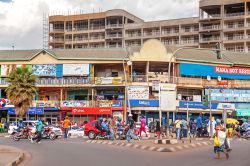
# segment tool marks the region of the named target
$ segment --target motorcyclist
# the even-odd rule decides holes
[[[116,125],[117,131],[119,131],[123,132],[124,130],[124,129],[121,123],[122,119],[120,118],[118,118],[117,121]]]
[[[245,118],[242,118],[243,125],[242,123],[241,127],[245,132],[250,126],[250,125]]]
[[[104,132],[108,132],[108,124],[106,118],[103,118],[103,122],[102,120],[101,126]]]
[[[128,117],[129,117],[128,122],[129,129],[127,133],[127,142],[130,142],[131,138],[131,137],[136,140],[140,140],[141,139],[137,136],[133,134],[134,126],[135,128],[135,123],[132,117],[134,116],[131,114],[129,114]]]
[[[103,130],[102,127],[103,118],[101,117],[100,117],[97,122],[96,128],[101,131]]]

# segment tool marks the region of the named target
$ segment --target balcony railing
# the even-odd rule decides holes
[[[122,34],[107,34],[106,38],[121,38],[122,36]]]
[[[204,30],[219,30],[220,29],[220,25],[212,25],[210,26],[202,26],[201,29]]]
[[[50,29],[50,32],[64,32],[64,29]]]
[[[246,14],[243,12],[239,12],[237,13],[228,13],[227,12],[226,17],[231,17],[242,16]]]
[[[110,24],[106,25],[106,28],[122,28],[123,26],[123,24]]]

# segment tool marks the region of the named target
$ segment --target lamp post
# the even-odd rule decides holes
[[[125,80],[125,100],[124,107],[125,105],[124,116],[124,122],[126,118],[126,116],[127,110],[126,112],[127,108],[127,104],[128,104],[128,108],[129,114],[131,114],[131,110],[129,98],[128,94],[128,90],[127,83],[128,85],[127,79],[127,75],[125,67],[125,59],[123,59],[123,68]],[[130,66],[132,65],[132,63],[129,59],[129,61],[127,61],[127,65]]]
[[[212,108],[211,104],[212,106],[211,97],[211,89],[209,85],[209,92],[208,96],[209,102],[209,110],[210,116],[209,120],[210,128],[210,137],[213,137],[213,133],[212,135],[213,132],[212,121]],[[210,82],[211,80],[211,78],[208,74],[207,79],[207,81]]]

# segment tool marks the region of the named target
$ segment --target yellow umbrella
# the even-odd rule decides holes
[[[240,122],[235,119],[231,118],[227,118],[227,124],[240,124],[238,123]]]

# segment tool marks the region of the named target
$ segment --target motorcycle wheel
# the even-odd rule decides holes
[[[55,140],[56,136],[56,134],[55,133],[51,133],[49,136],[50,141],[51,140]]]
[[[13,134],[13,140],[15,141],[19,141],[20,139],[20,137],[19,137],[17,132],[14,136]]]
[[[90,131],[88,134],[88,138],[92,140],[95,139],[96,135],[94,131]]]

